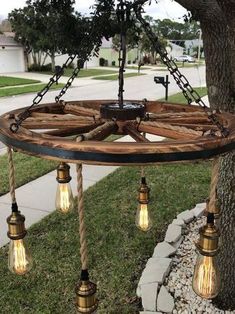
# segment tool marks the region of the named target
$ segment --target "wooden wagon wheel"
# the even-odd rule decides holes
[[[163,162],[174,162],[208,158],[228,151],[235,148],[235,116],[225,113],[219,113],[215,115],[229,131],[229,135],[225,138],[220,136],[216,126],[207,118],[210,113],[197,106],[183,106],[179,104],[175,104],[152,101],[141,102],[134,100],[125,101],[122,111],[114,100],[90,100],[43,104],[32,109],[30,117],[23,122],[19,130],[15,133],[10,130],[10,126],[25,108],[12,111],[3,115],[0,119],[0,140],[4,143],[26,153],[43,157],[50,159],[67,161],[76,163],[118,165],[153,164]],[[105,140],[112,134],[129,135],[133,138],[135,142],[109,142]],[[171,140],[163,141],[151,141],[144,137],[143,133],[162,136]],[[80,136],[78,141],[70,137],[73,135]]]
[[[77,164],[78,200],[80,246],[82,270],[80,280],[76,288],[76,305],[78,313],[93,313],[97,308],[98,304],[95,297],[96,285],[89,281],[88,262],[86,243],[82,179],[82,163],[89,164],[118,165],[141,165],[205,159],[233,150],[235,146],[235,116],[227,113],[218,113],[210,111],[197,92],[190,84],[186,77],[180,72],[175,62],[167,56],[167,51],[161,45],[155,33],[141,15],[142,10],[139,1],[131,2],[120,0],[117,9],[117,18],[121,25],[121,41],[119,73],[119,87],[118,100],[96,100],[64,102],[59,100],[65,93],[94,47],[89,47],[80,53],[79,64],[60,93],[56,98],[56,103],[38,105],[48,90],[60,77],[67,66],[74,60],[76,56],[69,56],[60,73],[53,76],[48,83],[34,98],[31,107],[14,110],[0,117],[0,140],[8,146],[8,152],[10,168],[10,181],[12,201],[12,217],[17,214],[19,218],[20,231],[24,230],[23,234],[14,234],[17,230],[13,229],[12,239],[18,238],[23,239],[25,235],[24,219],[18,211],[15,195],[14,171],[11,147],[28,154],[59,161],[72,162]],[[124,71],[126,60],[126,28],[131,11],[135,13],[151,42],[190,105],[194,101],[197,106],[184,106],[180,104],[165,103],[154,101],[123,100],[124,84]],[[200,234],[199,252],[210,257],[215,255],[218,250],[218,242],[219,234],[215,228],[212,235],[208,236],[207,228],[214,224],[214,209],[211,204],[216,202],[216,181],[213,174],[213,179],[210,206],[208,210],[207,225]],[[112,134],[129,135],[135,142],[108,142],[107,138]],[[140,190],[139,202],[145,205],[148,203],[148,188],[144,177],[142,180],[143,190]],[[148,134],[160,136],[169,140],[158,141],[150,140]],[[70,179],[67,166],[65,176],[60,184],[68,183]]]

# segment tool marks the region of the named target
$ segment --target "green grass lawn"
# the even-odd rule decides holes
[[[0,87],[14,86],[18,85],[22,85],[31,84],[40,83],[40,81],[36,80],[26,79],[14,77],[0,76]]]
[[[93,79],[98,80],[118,80],[118,74],[116,75],[101,76],[93,77]],[[127,73],[123,76],[126,78],[138,76],[145,75],[144,73]]]
[[[146,168],[146,175],[151,191],[151,202],[149,206],[152,212],[153,220],[153,228],[149,233],[145,234],[136,229],[134,222],[135,213],[137,205],[137,192],[140,176],[140,169],[136,167],[124,167],[105,178],[85,192],[85,205],[88,239],[90,270],[91,278],[98,284],[99,314],[138,313],[139,307],[139,301],[134,297],[138,281],[147,259],[152,255],[154,247],[158,241],[162,241],[167,226],[180,211],[191,208],[198,202],[205,201],[208,195],[211,165],[208,161],[194,164],[168,165]],[[63,216],[57,213],[53,213],[29,229],[28,238],[35,261],[33,270],[26,277],[16,277],[7,271],[7,247],[0,250],[0,276],[1,302],[0,313],[35,314],[55,313],[60,314],[75,313],[73,304],[74,298],[74,286],[78,279],[80,271],[80,265],[77,210],[67,216]]]
[[[23,94],[30,93],[32,93],[40,91],[46,84],[39,84],[35,85],[32,85],[20,87],[21,86],[9,88],[1,88],[0,91],[0,97],[4,97]],[[50,88],[53,89],[60,89],[65,85],[63,84],[57,84],[59,85],[54,85]]]
[[[179,93],[172,95],[168,97],[168,102],[173,102],[178,103],[187,104],[187,102],[185,98],[182,93],[183,92],[179,92]],[[198,92],[201,97],[208,95],[207,94],[207,87],[194,87],[194,89]],[[165,99],[164,98],[160,99],[160,100],[164,101]]]
[[[13,153],[14,163],[16,170],[16,186],[18,187],[43,175],[47,173],[56,168],[58,163],[51,161],[44,160],[40,158],[28,156],[24,154],[18,153]],[[0,156],[0,195],[6,194],[9,190],[8,175],[8,165],[7,154]]]

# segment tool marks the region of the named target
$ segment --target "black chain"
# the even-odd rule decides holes
[[[118,94],[119,106],[121,108],[123,108],[123,103],[124,83],[124,77],[126,60],[127,50],[126,45],[127,25],[130,19],[130,9],[129,2],[123,1],[124,0],[119,0],[119,4],[117,6],[117,19],[120,26],[120,40],[119,61],[119,90]]]
[[[68,68],[72,63],[78,54],[71,54],[61,68],[59,72],[54,74],[50,79],[48,83],[37,95],[33,100],[32,105],[29,107],[16,118],[15,117],[15,122],[10,125],[11,132],[17,132],[21,123],[31,115],[30,111],[34,106],[39,104],[42,100],[45,94],[49,91],[50,87],[60,79],[64,72],[64,69]],[[77,65],[67,82],[61,90],[59,94],[55,98],[55,102],[59,102],[60,98],[65,94],[80,71],[83,65],[89,58],[94,47],[91,40],[90,43],[85,49],[81,49],[79,53],[79,58]],[[92,29],[91,34],[93,34],[95,27],[95,23],[92,23]],[[94,15],[94,18],[100,16],[97,10]]]
[[[74,70],[72,74],[66,83],[61,90],[59,94],[55,97],[55,101],[58,102],[59,102],[61,98],[67,91],[72,84],[74,80],[78,75],[79,71],[80,73],[81,67],[81,63],[80,61],[78,66],[77,64],[77,66]]]
[[[207,106],[198,93],[191,85],[188,80],[180,71],[176,63],[171,59],[168,56],[167,50],[163,47],[155,33],[153,31],[149,23],[143,18],[142,13],[142,7],[133,5],[133,7],[137,17],[144,29],[146,34],[154,46],[157,52],[160,56],[163,62],[167,67],[170,73],[173,77],[178,86],[181,90],[189,105],[194,101],[205,110],[211,122],[218,127],[223,137],[227,137],[229,134],[229,130],[222,125],[216,115],[215,112],[209,111]]]
[[[34,106],[39,104],[42,100],[44,96],[49,90],[54,83],[57,83],[60,78],[63,74],[64,70],[65,69],[70,65],[72,64],[77,55],[70,55],[66,61],[61,68],[59,72],[60,73],[55,73],[50,79],[48,83],[41,91],[37,93],[36,97],[33,99],[32,104],[31,106],[27,108],[24,112],[20,113],[18,117],[16,119],[15,117],[15,122],[10,125],[10,130],[13,132],[17,132],[19,128],[19,127],[25,119],[27,119],[30,115],[30,111]]]

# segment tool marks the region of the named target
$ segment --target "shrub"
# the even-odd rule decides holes
[[[116,62],[114,61],[112,61],[112,66],[115,66],[116,64]]]
[[[52,69],[52,65],[53,64],[49,63],[45,65],[42,65],[41,67],[41,71],[46,72],[53,70]]]
[[[70,63],[72,64],[69,64],[67,68],[72,69],[76,68],[75,67],[74,63]]]
[[[29,66],[28,70],[29,72],[36,71],[40,71],[41,70],[41,66],[37,64],[33,64]]]
[[[99,60],[99,65],[101,66],[105,66],[105,59],[101,57]]]
[[[28,71],[30,72],[34,71],[38,72],[41,71],[46,72],[51,71],[51,67],[52,67],[51,63],[44,65],[33,64],[29,67]]]

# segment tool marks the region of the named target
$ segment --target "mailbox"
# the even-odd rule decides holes
[[[165,81],[165,77],[163,76],[156,76],[155,75],[154,80],[156,84],[160,84],[164,85]]]
[[[166,77],[162,76],[155,76],[154,78],[154,82],[157,84],[162,84],[165,88],[165,99],[167,102],[168,98],[168,85],[170,84],[169,80],[169,76],[167,74]]]

